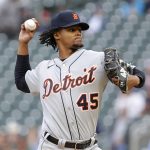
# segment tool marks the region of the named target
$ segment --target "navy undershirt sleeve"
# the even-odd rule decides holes
[[[29,61],[29,55],[17,55],[17,59],[15,69],[15,83],[17,88],[22,91],[26,93],[30,93],[30,91],[27,84],[25,80],[25,75],[28,70],[32,70],[31,69]]]
[[[134,87],[139,88],[143,87],[143,86],[145,82],[145,76],[144,72],[141,71],[136,68],[134,68],[133,72],[133,76],[134,75],[138,76],[140,80],[140,84],[137,86]]]

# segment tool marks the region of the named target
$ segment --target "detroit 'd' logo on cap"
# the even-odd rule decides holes
[[[78,20],[79,18],[77,14],[75,13],[73,13],[73,18],[74,20]]]

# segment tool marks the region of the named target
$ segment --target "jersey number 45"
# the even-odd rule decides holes
[[[91,108],[92,110],[97,109],[98,105],[98,93],[93,93],[89,95],[89,96],[88,98],[88,94],[82,94],[79,98],[77,102],[78,107],[81,107],[82,110],[88,110],[90,106],[90,110]],[[89,101],[88,99],[89,97]]]

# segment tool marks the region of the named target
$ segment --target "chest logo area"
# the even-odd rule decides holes
[[[44,90],[43,99],[46,97],[48,97],[53,91],[53,93],[57,93],[63,90],[64,91],[70,88],[74,88],[82,85],[86,85],[92,83],[95,79],[94,72],[96,71],[96,67],[94,66],[88,69],[87,68],[83,69],[83,73],[85,73],[81,76],[79,76],[75,78],[73,78],[73,76],[69,74],[64,77],[61,81],[62,82],[58,83],[55,84],[52,78],[49,78],[44,81],[43,86]]]

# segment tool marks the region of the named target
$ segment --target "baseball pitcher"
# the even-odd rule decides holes
[[[43,118],[41,135],[38,150],[75,150],[79,149],[86,150],[100,150],[100,149],[95,138],[96,127],[101,105],[102,95],[109,80],[120,88],[123,93],[127,93],[131,88],[135,87],[139,88],[143,86],[145,79],[144,73],[136,68],[136,67],[122,61],[119,57],[116,49],[112,48],[107,48],[101,52],[96,52],[92,50],[87,50],[83,48],[83,31],[87,30],[90,26],[86,23],[81,21],[77,13],[70,10],[65,10],[57,14],[52,18],[49,29],[40,35],[40,43],[48,46],[52,46],[58,53],[58,57],[50,60],[44,60],[37,65],[34,69],[31,69],[29,61],[28,43],[33,37],[36,30],[30,31],[25,28],[24,24],[22,24],[19,36],[19,42],[15,72],[15,82],[18,89],[26,93],[39,93],[43,111]],[[37,29],[39,25],[37,20],[33,19],[37,26]]]

